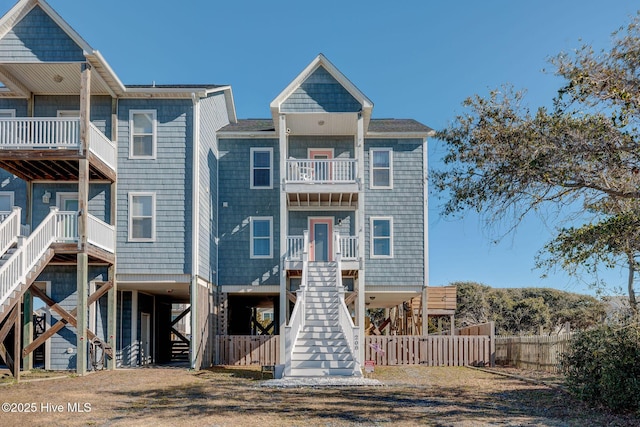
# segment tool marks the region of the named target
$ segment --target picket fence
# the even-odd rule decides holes
[[[497,336],[495,339],[496,365],[507,365],[525,369],[556,373],[560,370],[561,355],[567,351],[570,340],[573,334],[558,334],[560,335],[540,336]]]
[[[486,336],[366,336],[365,341],[365,360],[374,360],[377,366],[408,365],[447,366],[486,366],[490,365],[491,355],[490,337]],[[279,336],[218,336],[218,358],[217,363],[221,365],[271,365],[279,363]]]

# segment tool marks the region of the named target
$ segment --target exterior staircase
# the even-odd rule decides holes
[[[341,310],[346,310],[344,303],[344,291],[338,281],[338,264],[334,262],[309,262],[307,272],[306,289],[298,295],[305,300],[300,304],[305,308],[300,315],[305,317],[295,339],[289,361],[290,366],[285,368],[285,375],[293,377],[363,376],[341,321]]]
[[[3,218],[0,224],[0,323],[5,319],[15,305],[20,302],[22,296],[54,256],[55,252],[50,245],[55,242],[59,231],[57,210],[53,210],[37,228],[27,237],[23,236],[23,228],[20,224],[20,209],[16,207],[11,214]]]

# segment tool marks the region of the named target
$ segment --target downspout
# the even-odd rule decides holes
[[[422,297],[422,311],[421,315],[422,319],[422,328],[421,335],[425,336],[428,335],[428,301],[429,267],[428,224],[428,151],[427,136],[423,140],[423,204],[423,224],[424,252],[423,289],[421,297]]]
[[[190,302],[191,308],[191,322],[190,365],[192,369],[200,369],[197,365],[199,342],[196,338],[200,336],[198,317],[197,303],[199,252],[199,242],[198,238],[199,224],[199,158],[200,136],[200,109],[199,100],[195,93],[192,93],[193,111],[193,136],[192,159],[192,225],[191,229],[192,237],[192,249]]]

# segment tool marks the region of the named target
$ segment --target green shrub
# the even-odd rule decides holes
[[[576,334],[570,344],[569,351],[562,356],[562,367],[566,377],[567,385],[571,391],[580,398],[590,403],[602,404],[617,412],[624,412],[628,411],[640,413],[640,327],[636,324],[621,327],[603,326],[587,331]]]

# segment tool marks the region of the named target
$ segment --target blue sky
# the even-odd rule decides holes
[[[323,53],[374,102],[374,118],[414,118],[435,129],[443,128],[462,110],[461,101],[473,94],[487,95],[488,91],[505,83],[528,91],[527,101],[531,107],[549,105],[561,81],[549,71],[548,57],[589,43],[598,49],[610,47],[611,33],[628,22],[640,6],[635,0],[596,1],[592,0],[486,1],[363,1],[327,0],[320,2],[265,0],[217,2],[213,1],[119,0],[99,1],[81,0],[49,0],[50,4],[93,48],[99,50],[125,84],[178,84],[201,83],[231,84],[239,118],[269,117],[268,103],[319,53]],[[587,293],[587,287],[559,272],[541,280],[541,272],[533,269],[535,254],[552,235],[553,226],[532,217],[499,243],[492,243],[497,232],[486,229],[476,215],[470,214],[457,221],[439,216],[439,199],[430,195],[430,284],[437,286],[460,280],[473,280],[496,287],[542,286]],[[430,140],[430,167],[438,168],[443,151],[440,141]],[[617,271],[602,275],[611,285],[625,287],[626,273]],[[15,2],[0,0],[4,14]]]

